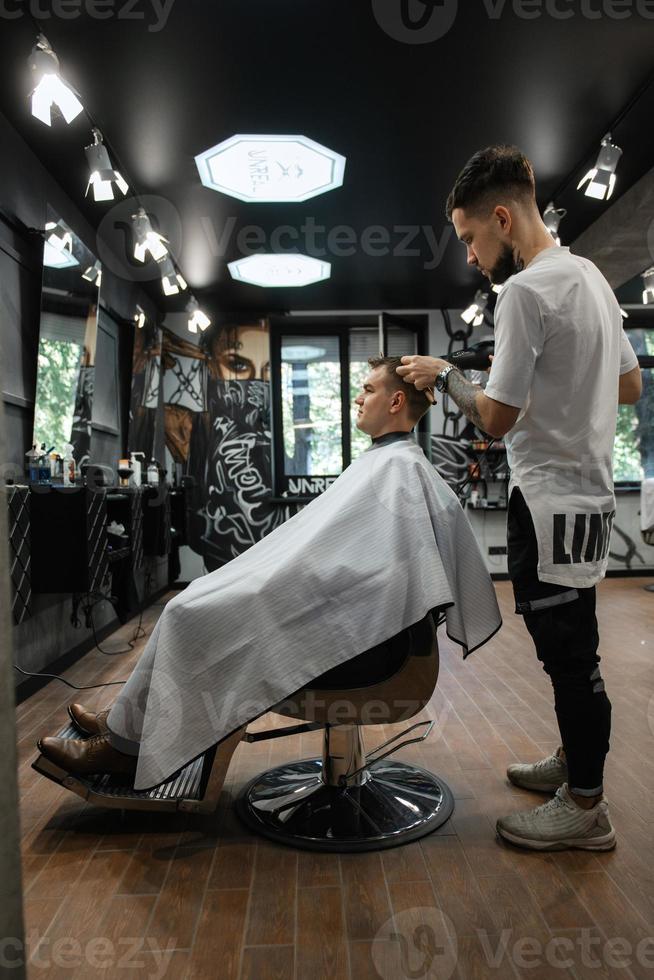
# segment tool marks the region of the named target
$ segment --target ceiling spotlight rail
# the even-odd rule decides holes
[[[556,209],[553,201],[550,201],[542,216],[544,223],[557,245],[561,245],[561,240],[558,233],[560,223],[567,213],[567,210],[562,208]]]
[[[573,180],[578,181],[579,172],[596,151],[597,144],[600,143],[600,153],[598,157],[598,164],[605,139],[615,133],[619,126],[633,108],[654,82],[654,71],[652,71],[641,86],[637,89],[627,103],[610,123],[606,130],[606,135],[600,139],[596,138],[582,158],[562,180],[551,198],[555,202]],[[622,151],[616,145],[612,144],[615,149],[620,151],[615,162],[616,167]],[[588,172],[581,182],[582,185],[588,178]],[[612,173],[615,175],[615,168]],[[580,189],[580,184],[577,189]]]
[[[576,187],[578,191],[586,183],[585,195],[600,200],[608,200],[614,192],[616,181],[616,170],[623,151],[612,140],[610,131],[603,137],[595,166],[588,171]]]
[[[80,95],[61,73],[59,59],[32,10],[26,11],[37,36],[28,62],[32,77],[32,88],[30,94],[32,115],[50,128],[59,115],[68,125],[83,113],[91,128],[92,142],[84,148],[89,170],[89,176],[85,196],[92,192],[96,202],[112,201],[119,195],[126,196],[130,189],[139,206],[133,220],[135,239],[134,254],[137,260],[144,262],[148,253],[160,267],[164,295],[173,295],[187,289],[187,284],[167,246],[167,239],[153,229],[138,192],[118,154],[104,135],[102,129],[82,101]],[[140,327],[142,318],[138,312],[134,319]],[[99,277],[96,270],[93,275],[99,285]]]

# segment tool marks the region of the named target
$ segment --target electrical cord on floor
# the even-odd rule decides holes
[[[78,686],[68,681],[60,675],[43,672],[34,672],[26,671],[14,663],[13,666],[19,673],[29,677],[38,677],[55,679],[60,681],[69,687],[78,691],[91,690],[108,686],[125,684],[127,679],[119,681],[107,682],[100,684],[84,686]]]
[[[144,583],[144,596],[141,606],[138,622],[131,640],[129,640],[126,649],[111,652],[103,650],[100,646],[98,641],[93,618],[93,607],[102,601],[111,601],[110,597],[100,594],[93,602],[81,603],[85,613],[85,617],[92,630],[95,647],[100,652],[107,656],[111,656],[129,652],[134,648],[136,641],[147,635],[142,626],[142,619],[145,606],[148,597],[151,593],[152,573],[151,566],[147,565]],[[59,680],[70,688],[80,691],[91,690],[108,686],[124,685],[128,679],[93,685],[81,686],[73,684],[60,675],[43,672],[33,672],[24,670],[15,662],[13,668],[25,676],[46,678]],[[71,618],[74,625],[78,624],[75,611]]]
[[[144,583],[144,592],[140,610],[139,619],[133,635],[131,639],[127,641],[127,647],[123,649],[111,651],[107,651],[101,647],[97,637],[95,625],[93,617],[93,609],[98,603],[104,599],[111,601],[109,597],[103,596],[87,606],[83,606],[86,616],[87,624],[90,623],[91,628],[96,649],[104,655],[111,656],[124,654],[132,651],[137,641],[147,635],[142,626],[143,613],[148,599],[151,593],[152,579],[152,569],[150,563],[146,567]]]

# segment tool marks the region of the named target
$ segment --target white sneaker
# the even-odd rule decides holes
[[[509,815],[498,820],[496,826],[499,835],[516,845],[537,850],[561,850],[572,848],[603,851],[613,849],[616,842],[615,832],[610,821],[607,801],[604,796],[593,808],[587,810],[577,805],[570,795],[566,782],[548,802],[530,810]]]
[[[556,753],[533,764],[511,764],[507,770],[507,777],[515,786],[539,792],[554,792],[568,780],[568,772],[566,760],[561,757],[562,747],[558,748]]]

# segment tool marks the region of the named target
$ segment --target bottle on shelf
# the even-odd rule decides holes
[[[154,486],[158,486],[159,482],[159,468],[156,461],[153,457],[148,465],[147,472],[147,484]]]
[[[25,454],[27,458],[27,470],[30,483],[38,483],[40,480],[40,471],[39,462],[40,452],[37,448],[36,443],[34,443],[31,449]]]
[[[50,466],[50,457],[46,449],[46,444],[42,442],[39,458],[39,482],[43,484],[49,484],[51,479]]]
[[[144,464],[142,464],[141,459],[145,460],[145,453],[140,451],[135,451],[129,453],[129,464],[133,472],[129,479],[129,486],[141,486],[142,482],[142,468]]]
[[[55,452],[49,453],[51,480],[54,482],[59,482],[62,477],[61,456]]]
[[[64,450],[63,467],[63,482],[64,486],[72,486],[75,484],[76,470],[72,444],[65,444]]]

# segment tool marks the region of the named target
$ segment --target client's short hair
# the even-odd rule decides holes
[[[400,390],[405,393],[410,417],[416,424],[432,405],[425,392],[418,390],[413,382],[407,382],[397,373],[396,368],[402,366],[401,357],[381,356],[368,358],[368,364],[372,370],[381,367],[386,368],[385,377],[386,387],[389,392]]]
[[[490,146],[474,154],[460,173],[448,197],[446,207],[446,217],[451,222],[453,210],[460,208],[475,216],[490,212],[498,205],[513,200],[526,205],[531,204],[536,208],[534,169],[528,158],[515,146],[499,144]]]

